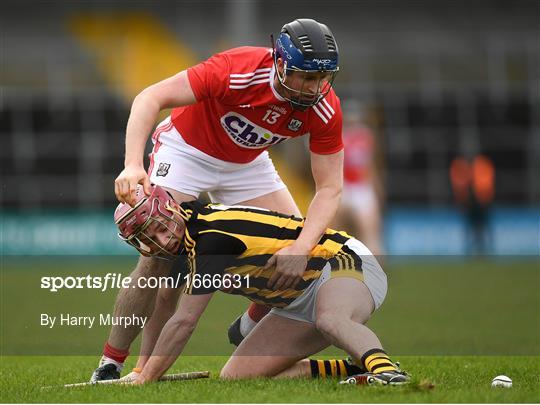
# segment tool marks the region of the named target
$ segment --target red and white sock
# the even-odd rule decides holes
[[[246,337],[261,319],[269,313],[271,309],[269,306],[260,305],[253,303],[249,306],[248,310],[242,315],[240,323],[240,331],[242,336]]]
[[[119,372],[123,369],[124,363],[130,352],[127,350],[116,349],[107,342],[106,342],[103,349],[103,355],[100,361],[99,366],[106,364],[114,364]]]

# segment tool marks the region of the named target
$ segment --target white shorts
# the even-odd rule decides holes
[[[387,293],[387,277],[376,259],[365,245],[356,239],[353,238],[345,243],[356,255],[360,257],[362,265],[361,272],[363,277],[363,281],[371,293],[375,306],[375,311],[382,305]],[[316,302],[318,291],[324,283],[333,277],[332,271],[328,263],[323,269],[321,277],[310,285],[299,297],[286,307],[282,308],[273,308],[270,313],[299,321],[311,323],[315,323],[316,317]]]
[[[372,210],[377,208],[378,206],[377,196],[373,185],[369,183],[363,183],[359,184],[353,183],[344,183],[341,201],[343,205],[355,210],[360,211],[372,212]]]
[[[208,192],[211,202],[218,202],[227,205],[233,205],[286,188],[266,151],[251,162],[243,164],[223,161],[206,154],[185,142],[181,135],[172,124],[170,117],[167,117],[157,128],[152,138],[154,148],[150,156],[150,163],[149,173],[151,182],[198,198],[201,193]]]

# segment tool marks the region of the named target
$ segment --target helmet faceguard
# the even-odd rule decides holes
[[[338,63],[338,47],[333,35],[326,25],[310,19],[298,19],[284,26],[276,42],[272,44],[275,69],[280,83],[291,95],[283,97],[296,109],[303,110],[316,104],[327,95],[331,89],[336,75],[339,70]],[[304,73],[304,78],[299,88],[293,88],[286,84],[287,77],[295,72]],[[317,80],[315,92],[309,90],[306,85],[306,77],[311,74],[319,74],[313,79]],[[283,66],[282,73],[278,67],[278,59],[282,60]]]
[[[114,212],[114,219],[120,231],[118,235],[122,240],[134,247],[144,256],[152,256],[170,260],[174,259],[180,254],[182,247],[182,242],[185,230],[187,217],[179,205],[166,190],[158,186],[152,186],[152,192],[150,196],[146,196],[140,184],[137,189],[136,202],[134,208],[125,203],[120,203]]]

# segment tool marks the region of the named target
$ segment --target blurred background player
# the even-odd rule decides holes
[[[343,139],[345,147],[344,152],[344,180],[343,191],[340,209],[332,226],[337,229],[343,229],[359,238],[377,257],[383,254],[381,227],[382,227],[382,202],[384,198],[384,191],[376,160],[378,148],[378,143],[376,134],[369,123],[369,108],[354,99],[348,99],[343,103],[344,117]]]
[[[467,245],[473,255],[483,255],[487,254],[488,238],[487,225],[489,220],[490,208],[495,195],[495,168],[493,162],[486,155],[478,154],[468,158],[464,156],[457,156],[452,160],[449,173],[455,201],[465,217],[466,223]]]
[[[274,289],[294,287],[300,281],[307,263],[307,255],[318,242],[337,211],[341,195],[343,155],[341,107],[332,87],[338,69],[338,47],[333,35],[327,26],[310,19],[300,19],[284,25],[273,49],[258,47],[241,47],[219,53],[207,60],[143,90],[134,100],[127,126],[125,166],[115,182],[115,194],[120,202],[135,204],[137,184],[143,184],[145,194],[149,194],[151,182],[166,188],[178,202],[194,200],[206,191],[212,200],[229,205],[239,204],[260,207],[292,215],[302,216],[289,191],[282,181],[266,151],[271,146],[308,133],[312,172],[316,190],[307,212],[305,226],[295,242],[275,253],[268,262],[277,267],[267,287]],[[131,276],[133,285],[118,292],[114,316],[152,316],[145,329],[138,367],[143,365],[163,325],[175,310],[179,292],[173,289],[162,289],[155,308],[157,290],[137,288],[137,280],[142,277],[167,275],[173,263],[142,256]],[[118,378],[130,346],[141,329],[113,326],[104,348],[100,365],[91,377],[92,381]],[[172,113],[157,128],[152,136],[154,146],[147,175],[143,165],[144,148],[160,111],[166,108],[173,108]],[[263,308],[257,312],[263,315],[269,310]]]

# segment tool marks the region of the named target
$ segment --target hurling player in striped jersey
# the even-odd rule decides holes
[[[178,203],[160,187],[155,186],[150,197],[138,195],[139,204],[134,208],[121,203],[115,214],[121,237],[143,254],[174,258],[184,248],[189,259],[189,273],[179,273],[180,281],[185,281],[179,307],[163,328],[151,355],[141,370],[134,370],[125,380],[143,383],[158,380],[181,354],[214,293],[218,291],[245,297],[253,302],[271,306],[272,310],[241,343],[221,371],[221,378],[284,377],[308,376],[319,377],[346,377],[345,382],[359,384],[401,385],[410,380],[387,355],[375,333],[364,325],[384,301],[387,290],[387,278],[379,263],[366,246],[346,233],[328,229],[309,253],[307,268],[300,282],[293,287],[270,289],[268,285],[276,269],[274,265],[268,265],[268,259],[278,251],[294,243],[305,225],[305,219],[253,207],[210,204],[205,206],[198,201]],[[352,362],[341,360],[309,360],[305,358],[318,352],[332,344],[343,349],[351,356]]]
[[[207,60],[143,90],[134,100],[126,131],[125,167],[115,181],[115,193],[119,201],[134,205],[137,184],[143,185],[145,193],[150,193],[150,183],[162,186],[179,202],[196,200],[202,192],[207,192],[212,201],[232,205],[249,205],[273,210],[291,215],[302,216],[288,189],[279,176],[266,150],[274,145],[299,136],[308,135],[315,194],[306,213],[306,223],[295,242],[274,254],[268,261],[277,268],[270,282],[271,289],[291,288],[299,283],[306,267],[308,254],[318,242],[337,211],[341,197],[343,165],[342,117],[339,99],[331,87],[338,70],[338,47],[333,34],[327,26],[311,19],[298,19],[284,26],[273,47],[241,47],[218,53]],[[142,277],[167,275],[171,268],[170,262],[142,256],[132,274],[133,287],[120,290],[114,310],[114,316],[152,316],[144,330],[139,366],[143,366],[154,345],[160,330],[174,311],[180,292],[174,289],[142,289],[137,287],[137,280]],[[105,345],[99,366],[91,377],[93,381],[118,378],[131,344],[141,330],[137,327],[113,326]],[[264,305],[252,304],[248,312],[238,319],[230,330],[231,341],[238,343],[270,309]],[[144,149],[160,111],[172,107],[172,113],[157,127],[152,136],[153,148],[147,173],[143,164]]]

